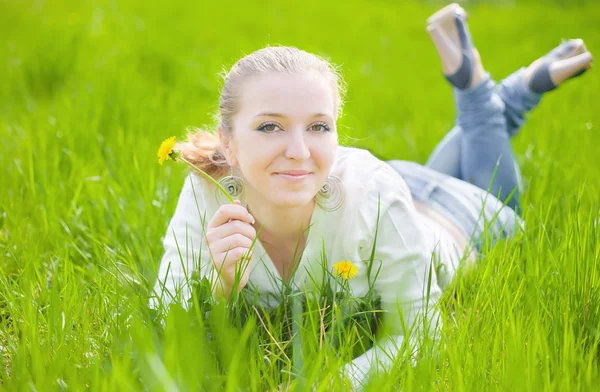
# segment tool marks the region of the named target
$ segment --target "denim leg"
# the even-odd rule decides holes
[[[541,98],[541,94],[537,94],[531,91],[523,80],[523,75],[526,68],[521,68],[496,85],[496,92],[500,97],[504,103],[505,107],[504,114],[507,126],[507,131],[511,137],[515,135],[524,123],[526,113],[536,107]],[[461,159],[462,131],[460,126],[455,126],[442,140],[436,147],[430,156],[425,166],[460,179],[464,179],[461,172]],[[519,167],[515,163],[515,169],[520,190],[522,189],[521,178]]]
[[[483,243],[481,240],[486,232],[490,235],[487,237],[495,242],[495,238],[511,236],[515,233],[516,229],[524,227],[524,222],[515,210],[504,206],[501,201],[486,191],[474,185],[439,172],[414,162],[398,160],[386,161],[394,170],[400,174],[406,183],[414,200],[420,201],[449,219],[459,227],[474,246],[479,249]]]
[[[542,95],[531,91],[527,84],[525,83],[523,78],[526,68],[522,68],[511,74],[496,86],[496,92],[505,104],[505,110],[504,114],[506,119],[507,127],[507,131],[511,137],[518,133],[525,120],[525,114],[537,106],[541,99]]]
[[[462,132],[459,126],[456,126],[451,129],[437,145],[424,166],[459,179],[462,179],[461,167],[461,146]]]
[[[432,153],[424,166],[450,176],[463,180],[461,169],[461,157],[462,131],[459,126],[455,126],[442,140],[436,147]],[[514,169],[517,177],[518,189],[521,193],[524,188],[520,169],[515,160],[515,165]]]
[[[487,190],[514,209],[519,207],[518,175],[515,169],[516,165],[510,143],[510,137],[507,131],[507,122],[504,115],[505,105],[499,95],[495,93],[495,83],[487,74],[487,79],[474,88],[463,90],[454,89],[458,115],[456,120],[457,124],[462,130],[460,167],[463,180],[470,182],[482,189]]]

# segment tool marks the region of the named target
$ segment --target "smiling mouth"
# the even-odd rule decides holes
[[[282,178],[290,180],[302,180],[307,177],[313,174],[311,173],[295,174],[277,173],[273,173],[276,175]]]

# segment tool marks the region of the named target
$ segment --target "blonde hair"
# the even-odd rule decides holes
[[[345,84],[337,67],[324,58],[293,47],[283,46],[268,46],[243,57],[234,64],[230,71],[221,73],[223,84],[220,96],[218,113],[216,117],[226,137],[230,138],[233,134],[233,118],[241,106],[239,89],[244,79],[251,76],[272,72],[276,72],[292,74],[304,74],[314,70],[322,75],[330,84],[334,93],[337,118],[341,115],[345,90]],[[190,127],[187,141],[178,147],[185,158],[213,177],[219,178],[228,173],[230,169],[225,157],[219,137],[213,132]]]

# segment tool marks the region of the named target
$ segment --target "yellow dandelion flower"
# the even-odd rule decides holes
[[[170,157],[173,152],[173,148],[175,144],[176,137],[172,136],[163,141],[160,146],[157,155],[159,164],[161,164]]]
[[[343,260],[333,265],[334,271],[336,275],[341,276],[345,280],[351,279],[355,277],[359,269],[350,261],[345,261]]]

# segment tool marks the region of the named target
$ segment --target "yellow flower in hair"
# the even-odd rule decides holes
[[[170,157],[173,152],[173,148],[175,144],[176,137],[172,136],[163,141],[160,146],[157,155],[159,164],[161,164]]]
[[[160,146],[157,153],[158,159],[159,164],[162,164],[166,160],[170,159],[176,162],[182,161],[201,175],[207,180],[216,186],[232,204],[235,202],[231,195],[225,190],[221,184],[213,178],[207,173],[199,168],[189,161],[182,155],[180,151],[174,149],[176,137],[172,136],[163,141]]]
[[[345,280],[351,279],[355,277],[359,269],[350,261],[345,261],[343,260],[333,265],[334,271],[336,275],[341,276]]]

